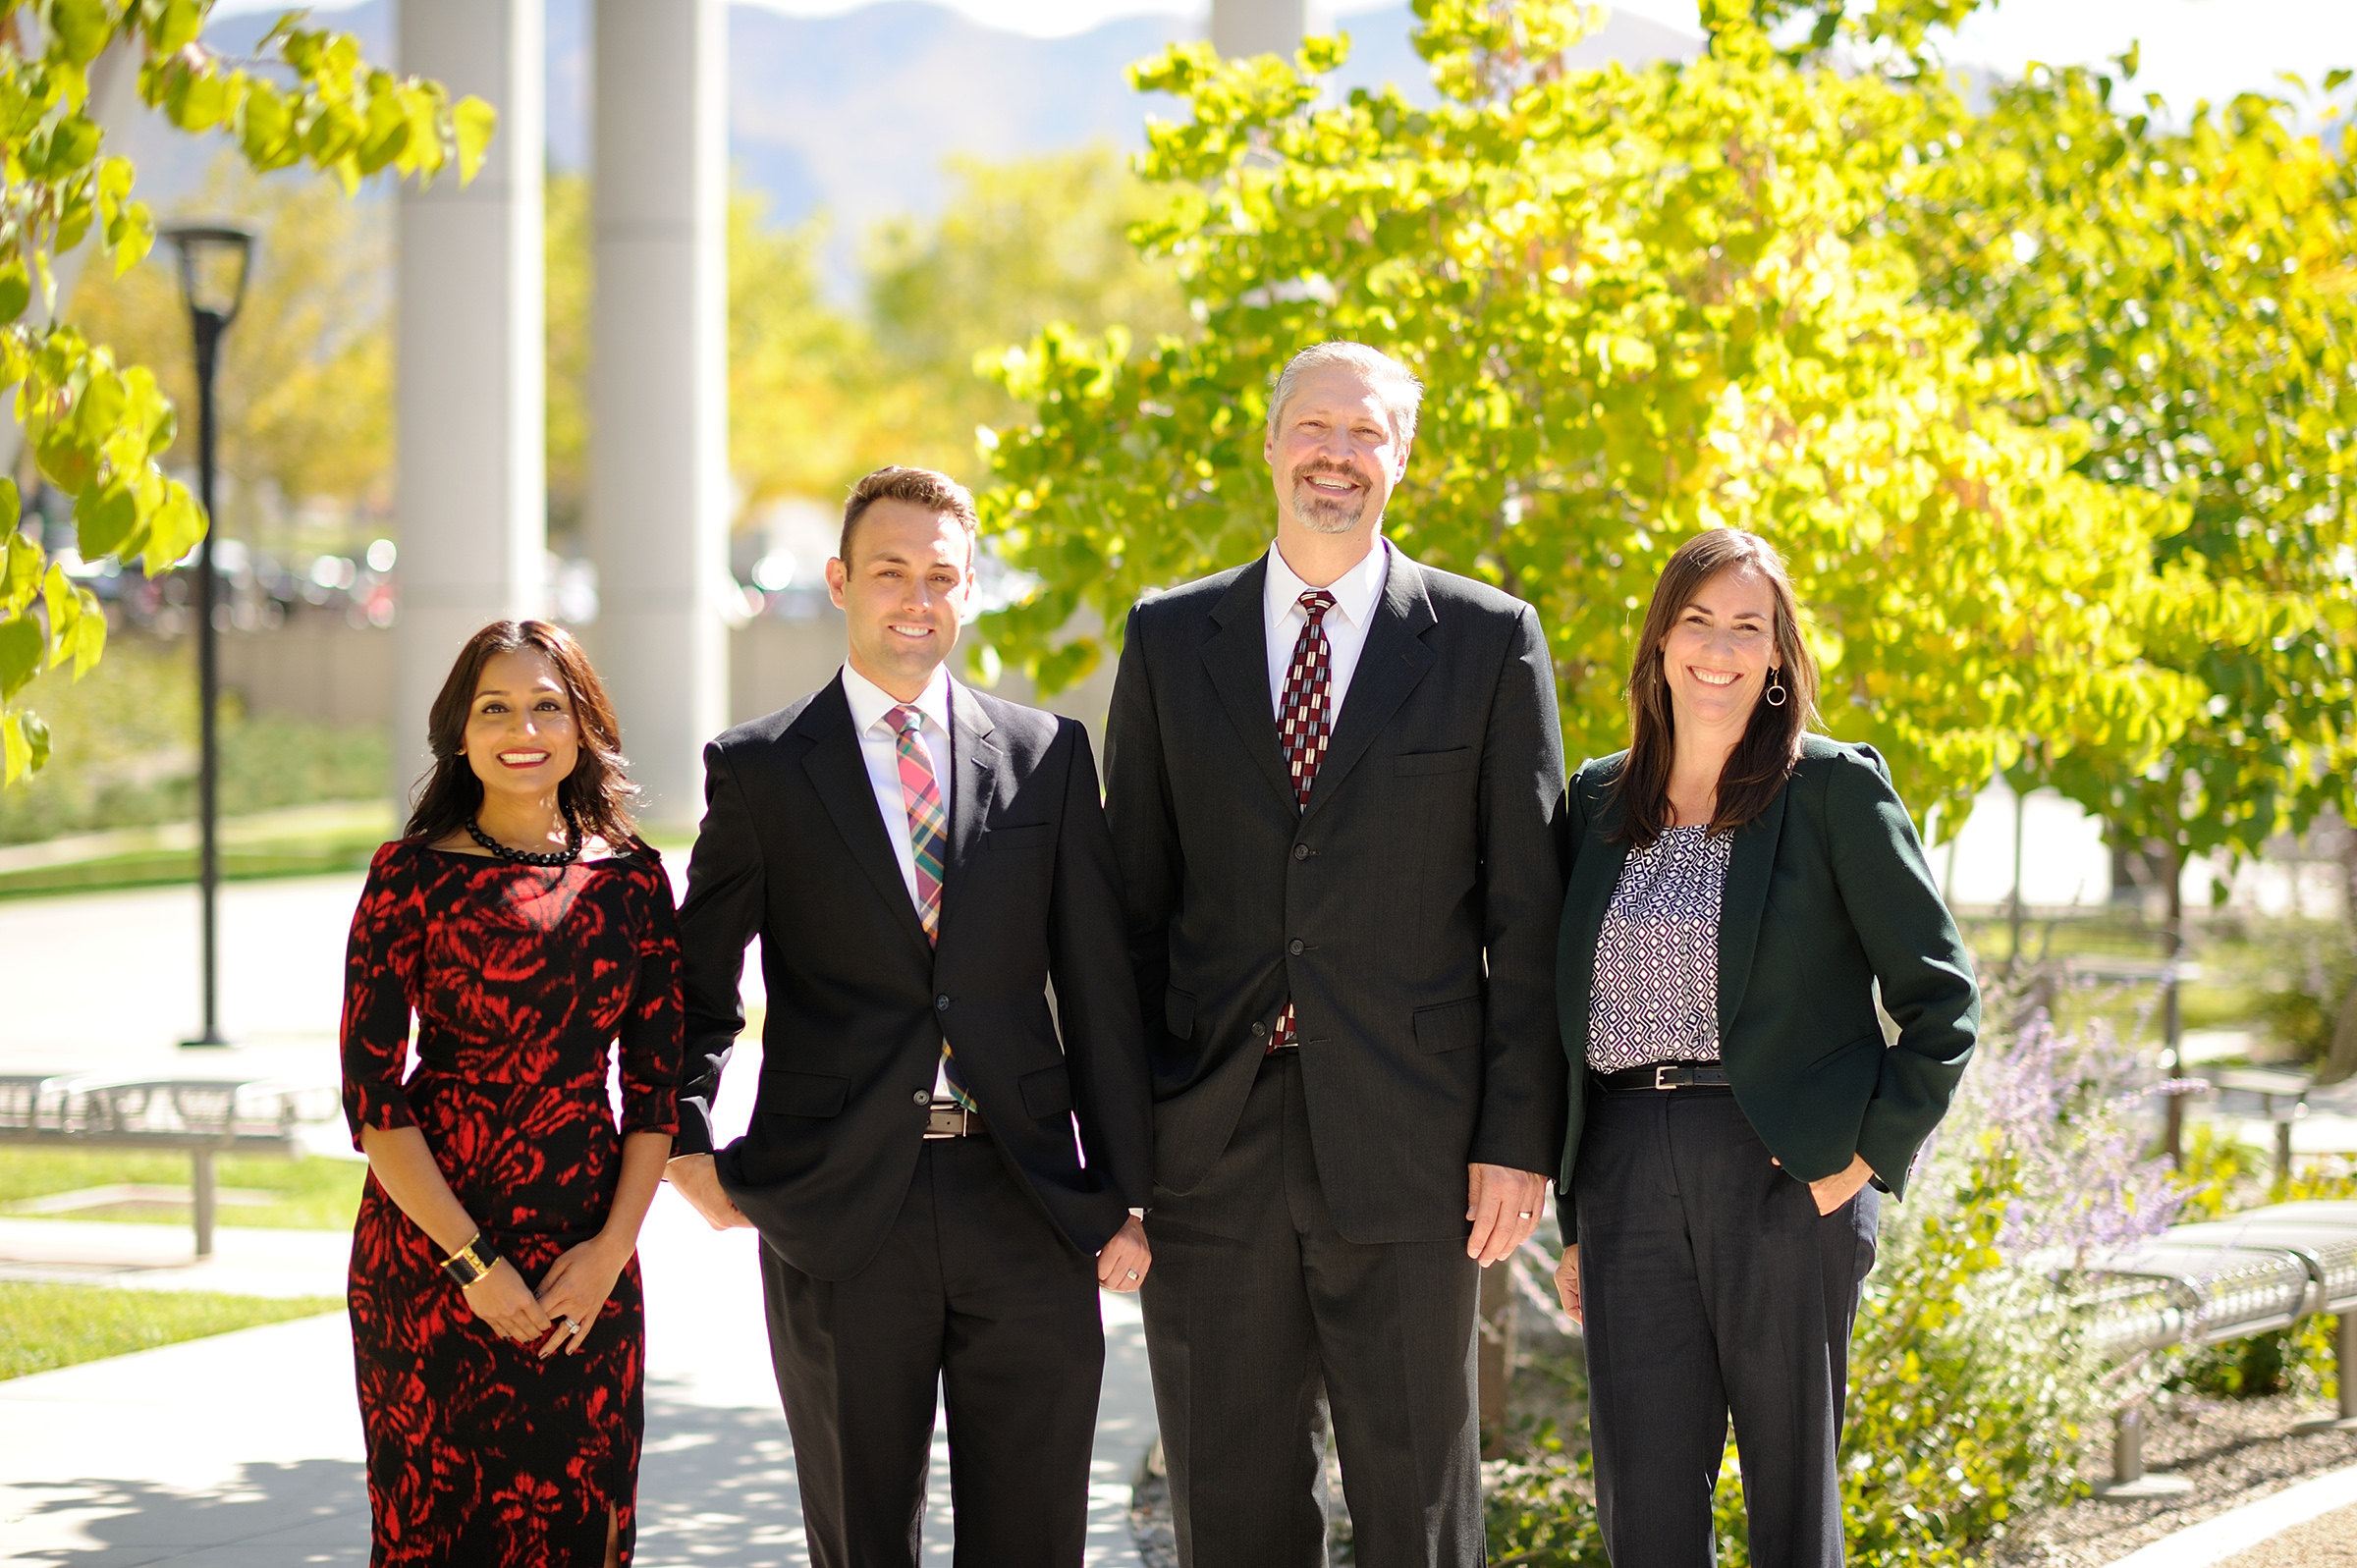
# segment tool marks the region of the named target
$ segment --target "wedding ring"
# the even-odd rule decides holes
[[[1530,1218],[1534,1217],[1532,1212],[1525,1211],[1518,1214],[1518,1217],[1523,1218]]]
[[[1136,1280],[1139,1276],[1135,1271],[1125,1271],[1125,1276],[1129,1279]]]
[[[576,1335],[582,1332],[582,1325],[573,1318],[567,1317],[562,1320],[569,1335]]]

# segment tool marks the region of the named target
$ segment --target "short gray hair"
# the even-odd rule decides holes
[[[1266,432],[1273,439],[1282,412],[1303,375],[1328,366],[1345,366],[1363,375],[1372,385],[1388,411],[1395,437],[1403,444],[1412,443],[1416,431],[1423,385],[1411,370],[1394,357],[1361,343],[1337,340],[1315,345],[1296,353],[1277,377],[1269,404]]]

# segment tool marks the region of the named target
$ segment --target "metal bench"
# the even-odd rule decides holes
[[[2084,1303],[2093,1314],[2093,1336],[2099,1347],[2113,1355],[2173,1346],[2213,1346],[2294,1325],[2314,1315],[2336,1315],[2337,1416],[2304,1427],[2357,1430],[2357,1201],[2281,1204],[2207,1223],[2174,1227],[2158,1238],[2108,1258],[2092,1269],[2094,1292]],[[2153,1495],[2185,1488],[2180,1478],[2146,1476],[2142,1452],[2145,1418],[2141,1402],[2124,1407],[2115,1421],[2111,1481],[2098,1491],[2114,1496]]]
[[[190,1157],[196,1256],[207,1257],[213,1252],[216,1206],[215,1160],[223,1155],[297,1159],[302,1152],[297,1129],[303,1123],[331,1118],[338,1092],[331,1086],[288,1080],[173,1079],[78,1075],[0,1075],[0,1144],[34,1147],[185,1152]]]
[[[2289,1180],[2292,1162],[2292,1136],[2294,1123],[2308,1114],[2308,1095],[2315,1086],[2314,1074],[2283,1069],[2260,1067],[2214,1070],[2202,1074],[2216,1091],[2254,1094],[2261,1101],[2261,1116],[2272,1123],[2274,1143],[2274,1174],[2278,1187]]]

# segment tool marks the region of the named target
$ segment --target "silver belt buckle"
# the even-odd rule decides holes
[[[1669,1091],[1682,1086],[1679,1082],[1671,1081],[1669,1075],[1682,1071],[1676,1065],[1664,1063],[1656,1065],[1653,1088],[1658,1091]]]

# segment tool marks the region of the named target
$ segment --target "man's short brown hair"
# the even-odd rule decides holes
[[[847,498],[837,555],[849,567],[851,561],[851,544],[856,523],[872,504],[881,500],[900,501],[958,518],[968,538],[968,568],[973,566],[978,518],[971,493],[954,479],[937,471],[908,466],[891,465],[870,472],[854,484]]]

